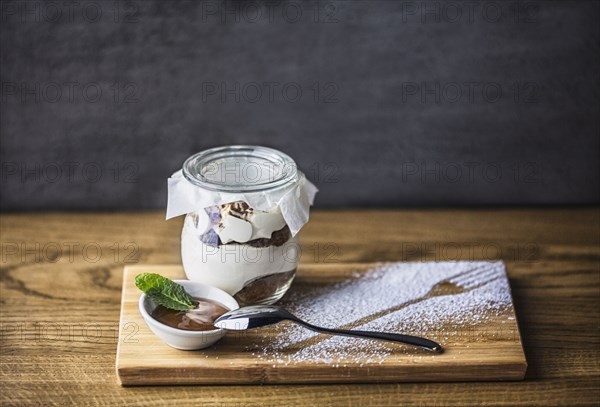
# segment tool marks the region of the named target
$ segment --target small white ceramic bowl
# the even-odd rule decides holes
[[[171,347],[182,350],[194,350],[206,348],[214,344],[226,334],[226,330],[222,329],[218,329],[207,331],[192,331],[179,329],[163,324],[152,317],[151,313],[157,305],[152,300],[143,293],[140,297],[139,302],[139,310],[146,323],[153,333],[158,336]],[[187,280],[173,280],[178,284],[182,285],[189,294],[198,298],[203,298],[214,301],[223,305],[230,310],[238,309],[239,305],[233,297],[224,291],[215,287],[200,283]]]

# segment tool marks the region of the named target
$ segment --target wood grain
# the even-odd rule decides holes
[[[233,405],[432,405],[576,406],[597,405],[600,397],[600,213],[598,208],[516,209],[315,211],[302,234],[303,263],[354,262],[416,260],[478,260],[503,259],[507,265],[516,310],[529,367],[523,382],[439,383],[231,386],[196,386],[121,388],[114,379],[123,266],[130,264],[174,264],[180,261],[179,248],[180,220],[164,221],[164,213],[0,214],[1,259],[0,288],[1,345],[0,400],[2,405],[199,405],[210,406]],[[49,243],[57,243],[65,249],[59,254],[50,251]],[[103,254],[98,259],[91,255],[94,245],[100,246]]]
[[[278,335],[286,335],[286,330],[279,332],[272,328],[231,333],[210,349],[193,352],[171,349],[149,330],[138,310],[139,291],[134,281],[136,275],[146,272],[157,273],[172,279],[186,279],[182,267],[177,265],[127,266],[124,271],[123,294],[116,366],[119,379],[122,385],[182,384],[267,384],[395,382],[521,380],[525,375],[526,363],[512,304],[499,315],[490,315],[486,321],[471,326],[459,325],[448,327],[447,332],[455,332],[444,341],[445,352],[441,355],[414,348],[390,344],[391,353],[382,360],[366,362],[345,356],[339,362],[331,363],[311,359],[290,363],[281,360],[282,354],[273,360],[255,356],[250,345],[258,343],[264,346]],[[340,283],[355,273],[361,273],[377,268],[377,263],[344,263],[340,264],[308,264],[300,268],[292,289],[310,292],[322,285],[317,282],[326,278]],[[292,354],[297,346],[284,353]],[[314,338],[305,345],[315,342]]]

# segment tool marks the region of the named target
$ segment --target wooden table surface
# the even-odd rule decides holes
[[[121,388],[115,378],[115,360],[123,265],[128,264],[153,264],[178,263],[181,220],[164,221],[164,212],[99,214],[0,214],[1,254],[1,405],[151,405],[237,406],[322,405],[477,405],[598,405],[600,398],[600,209],[599,208],[523,209],[312,211],[311,220],[302,233],[302,262],[342,262],[503,259],[506,263],[529,368],[524,382],[333,385],[199,386]]]

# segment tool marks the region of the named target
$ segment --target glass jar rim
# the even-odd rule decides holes
[[[257,192],[271,190],[288,185],[298,179],[298,172],[295,161],[286,154],[273,148],[249,145],[232,145],[230,146],[216,147],[199,152],[186,159],[182,168],[183,175],[188,181],[197,186],[208,190],[222,192]],[[234,163],[236,171],[216,171],[221,166],[226,166]],[[254,173],[258,170],[260,174],[258,178],[249,176],[248,173]],[[228,179],[227,174],[233,175],[234,180]]]

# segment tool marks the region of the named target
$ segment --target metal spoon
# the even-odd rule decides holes
[[[230,311],[219,317],[214,323],[216,327],[228,330],[245,330],[274,324],[286,320],[292,321],[307,328],[316,332],[337,335],[349,336],[403,343],[417,346],[430,351],[439,353],[443,352],[442,346],[433,341],[423,338],[407,335],[390,333],[366,331],[335,329],[319,327],[308,323],[298,318],[283,308],[276,306],[257,305],[245,307]]]

